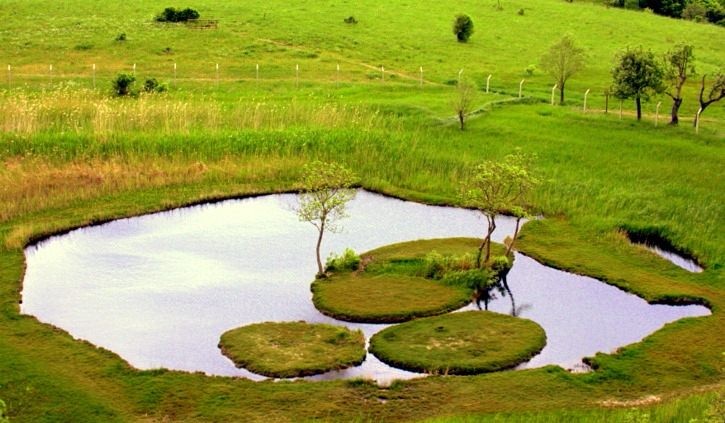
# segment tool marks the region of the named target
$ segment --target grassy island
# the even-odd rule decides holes
[[[370,351],[383,361],[393,366],[413,371],[441,374],[460,374],[464,375],[491,372],[513,367],[528,360],[540,351],[546,345],[546,336],[544,330],[537,324],[529,320],[486,311],[468,311],[420,319],[387,328],[373,336],[370,343]]]
[[[364,337],[361,331],[353,331],[343,327],[324,324],[310,324],[303,322],[266,322],[236,328],[226,332],[221,337],[219,347],[238,366],[268,377],[285,378],[307,376],[357,365],[363,362],[366,354]]]
[[[441,314],[455,310],[472,301],[474,291],[471,287],[450,283],[430,277],[431,267],[438,266],[438,262],[431,264],[431,254],[435,255],[437,261],[453,260],[470,261],[480,240],[469,238],[452,238],[448,239],[420,240],[395,244],[370,251],[361,255],[362,266],[358,270],[333,272],[329,277],[317,280],[312,284],[313,302],[318,309],[325,314],[341,320],[371,323],[398,323],[416,318]],[[503,253],[503,247],[498,244],[493,250],[498,253]]]

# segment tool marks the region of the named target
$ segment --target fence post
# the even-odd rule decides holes
[[[339,86],[340,74],[340,65],[341,64],[337,63],[336,68],[336,85]]]
[[[8,64],[7,67],[7,73],[8,87],[11,88],[12,88],[12,70],[11,65]]]
[[[95,62],[92,66],[92,84],[94,91],[96,88],[96,66]]]
[[[695,127],[696,134],[699,134],[700,118],[701,113],[703,109],[700,107],[697,112],[696,116]]]
[[[491,74],[487,77],[486,84],[486,93],[489,93],[489,90],[490,80],[492,76],[492,74]]]
[[[422,89],[423,86],[423,79],[424,77],[423,68],[421,65],[420,70],[420,79],[419,84]]]
[[[519,85],[519,92],[518,97],[521,98],[522,98],[522,88],[525,81],[525,79],[522,79]]]
[[[217,62],[215,67],[216,73],[216,85],[218,89],[219,83],[219,65]]]
[[[656,128],[658,125],[659,117],[659,113],[660,107],[662,103],[663,102],[658,102],[656,106],[655,126]]]
[[[136,63],[134,63],[132,69],[132,73],[135,78],[136,75]]]
[[[255,78],[258,82],[259,78],[259,65],[257,62],[256,67]]]
[[[457,82],[459,85],[461,81],[462,73],[465,71],[463,70],[465,69],[461,68],[458,73]]]
[[[620,99],[619,112],[619,119],[622,120],[623,106],[623,99]]]
[[[175,88],[177,85],[177,64],[178,63],[174,62],[173,67],[173,82]]]
[[[384,66],[381,65],[381,72],[382,78],[382,82],[385,82],[385,71]]]
[[[296,64],[295,69],[295,87],[298,88],[299,86],[299,64]]]
[[[558,86],[558,84],[554,84],[551,91],[551,105],[554,106],[555,104],[555,91]]]
[[[587,89],[584,96],[583,112],[586,113],[587,105],[587,101],[588,95],[590,91],[590,89]]]
[[[54,81],[53,70],[53,66],[51,63],[49,66],[50,82],[52,86]]]

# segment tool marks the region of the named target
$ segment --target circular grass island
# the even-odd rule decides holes
[[[468,311],[420,319],[387,328],[373,336],[370,341],[370,352],[384,362],[392,366],[411,371],[439,374],[469,375],[497,371],[510,368],[527,361],[543,349],[546,343],[545,331],[538,324],[529,320],[486,311]]]
[[[343,327],[325,324],[311,324],[304,322],[265,322],[232,329],[222,334],[219,345],[222,352],[234,362],[236,366],[264,376],[279,378],[287,378],[307,376],[345,368],[361,364],[364,360],[366,355],[364,334],[358,330],[354,331]]]
[[[472,238],[445,238],[443,239],[419,240],[388,245],[362,254],[363,268],[355,271],[334,271],[326,278],[316,280],[312,283],[313,303],[320,312],[339,320],[362,323],[400,323],[416,318],[438,315],[459,309],[472,301],[473,290],[464,286],[447,284],[426,276],[426,258],[431,252],[450,257],[462,257],[467,254],[471,261],[481,240]],[[504,246],[493,244],[494,255],[504,254]]]

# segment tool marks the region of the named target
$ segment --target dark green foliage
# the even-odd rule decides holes
[[[191,20],[197,19],[201,16],[195,9],[187,8],[182,10],[180,9],[178,10],[173,7],[166,7],[163,12],[158,15],[155,19],[158,22],[170,22],[174,23],[179,22],[185,22]]]
[[[470,37],[474,31],[474,25],[472,20],[469,15],[460,14],[455,17],[453,24],[453,32],[456,36],[458,41],[463,43],[467,42]]]
[[[628,49],[617,56],[616,60],[616,64],[612,71],[613,79],[613,92],[616,97],[622,99],[635,98],[637,107],[637,118],[641,120],[641,99],[647,100],[651,94],[662,92],[664,88],[663,83],[664,72],[656,60],[654,54],[650,51],[646,51],[641,48],[636,49]]]
[[[134,75],[124,73],[120,73],[112,82],[113,90],[116,95],[121,96],[126,96],[130,94],[133,85],[136,79]]]
[[[332,254],[327,258],[325,271],[353,271],[358,269],[361,261],[360,256],[355,253],[351,248],[347,248],[341,256],[339,256]]]
[[[167,91],[166,85],[159,83],[157,79],[153,78],[147,78],[144,83],[144,91],[148,93],[158,93]]]
[[[120,33],[116,36],[115,41],[122,42],[127,40],[127,36],[126,33]]]
[[[345,23],[350,24],[356,24],[358,23],[357,19],[353,16],[350,16],[344,19],[344,21]]]

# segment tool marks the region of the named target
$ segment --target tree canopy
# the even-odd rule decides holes
[[[616,64],[612,71],[613,79],[613,92],[615,96],[621,99],[634,98],[636,102],[637,112],[637,119],[641,120],[641,99],[648,100],[651,94],[662,92],[664,88],[663,83],[663,71],[652,52],[639,49],[628,49],[617,56],[616,60]]]
[[[542,56],[541,61],[542,68],[553,77],[558,87],[560,94],[560,104],[564,103],[565,84],[569,78],[578,72],[584,69],[586,57],[583,49],[577,47],[573,38],[569,35],[565,35],[559,41],[552,45],[548,51]]]

